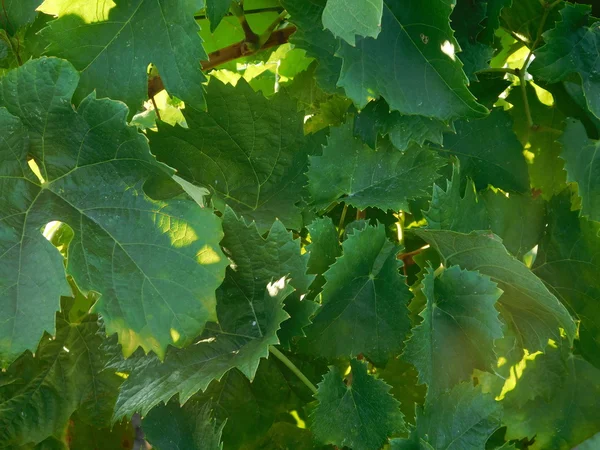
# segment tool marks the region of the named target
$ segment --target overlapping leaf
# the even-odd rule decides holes
[[[88,96],[75,112],[70,102],[79,75],[68,62],[53,58],[30,61],[0,80],[0,104],[22,120],[29,135],[29,148],[19,136],[19,121],[3,112],[3,129],[12,139],[2,151],[6,158],[2,166],[2,208],[1,237],[3,268],[1,305],[3,310],[1,360],[4,366],[26,349],[34,350],[43,332],[54,333],[54,316],[61,294],[68,294],[61,255],[41,236],[40,229],[54,219],[69,225],[74,231],[66,269],[84,292],[93,290],[102,294],[94,309],[103,316],[108,334],[117,333],[125,354],[129,356],[138,346],[163,356],[168,344],[184,346],[203,330],[206,322],[215,318],[215,290],[223,279],[226,261],[218,245],[222,235],[220,220],[208,209],[201,209],[190,200],[154,201],[144,194],[144,184],[153,177],[170,182],[167,168],[152,158],[145,138],[125,123],[127,108],[121,103]],[[38,165],[42,182],[26,167],[29,154]]]
[[[343,39],[351,45],[355,46],[355,35],[359,36],[377,38],[380,31],[383,8],[383,0],[372,0],[368,1],[356,0],[328,0],[323,12],[322,20],[324,28],[329,29],[334,35]]]

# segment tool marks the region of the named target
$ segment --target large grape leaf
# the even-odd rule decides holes
[[[370,359],[377,363],[386,361],[389,356],[400,353],[403,341],[410,327],[407,305],[411,295],[403,277],[398,273],[402,263],[397,260],[396,256],[400,248],[387,240],[384,226],[380,224],[376,227],[367,226],[362,230],[354,231],[343,244],[343,254],[329,269],[325,274],[326,283],[322,292],[323,305],[312,320],[312,324],[305,329],[307,339],[301,342],[301,348],[310,353],[329,358],[345,356],[355,356],[363,353]]]
[[[60,436],[65,429],[73,412],[79,408],[79,419],[99,427],[108,426],[121,378],[110,371],[103,371],[106,361],[100,349],[102,338],[95,315],[87,315],[75,322],[68,319],[74,299],[64,298],[62,311],[57,318],[57,329],[55,338],[45,335],[36,351],[34,356],[30,353],[24,354],[11,365],[8,370],[0,373],[0,446],[12,448],[29,443],[36,444],[53,435]]]
[[[299,241],[295,242],[280,222],[274,223],[267,239],[263,239],[254,224],[247,225],[243,219],[238,219],[229,207],[225,212],[223,245],[235,265],[229,268],[223,285],[219,288],[217,309],[218,325],[211,326],[199,342],[182,350],[170,349],[163,363],[153,357],[140,368],[133,367],[120,392],[114,417],[130,416],[137,411],[144,414],[162,401],[166,402],[178,393],[182,404],[198,391],[205,390],[212,380],[219,379],[230,369],[237,368],[251,381],[254,377],[261,358],[268,357],[268,346],[279,342],[277,335],[281,323],[290,316],[283,310],[283,302],[294,290],[284,277],[290,274],[293,283],[299,290],[308,288],[314,277],[305,275],[307,254],[300,256]]]
[[[150,62],[158,68],[167,91],[192,106],[205,108],[202,84],[206,79],[201,70],[200,61],[208,59],[198,34],[199,28],[194,19],[194,14],[203,7],[203,0],[183,0],[173,3],[163,0],[117,0],[109,2],[98,0],[46,0],[39,9],[46,14],[57,16],[41,33],[50,43],[46,54],[67,59],[81,72],[81,81],[75,93],[77,103],[95,89],[98,96],[122,100],[129,105],[131,117],[147,98],[147,69]]]
[[[577,73],[581,78],[588,107],[595,116],[600,118],[600,61],[597,56],[600,43],[600,33],[595,18],[591,17],[591,6],[566,3],[560,11],[561,21],[557,22],[555,27],[544,34],[545,45],[535,52],[536,57],[529,69],[532,75],[548,82],[553,83],[565,80],[571,74]]]
[[[149,134],[152,152],[161,160],[178,170],[178,175],[191,183],[208,188],[212,193],[218,208],[223,210],[225,202],[239,214],[256,221],[258,228],[265,232],[277,217],[289,228],[300,229],[302,224],[301,212],[296,203],[300,202],[305,178],[308,142],[303,135],[303,114],[297,111],[296,102],[284,93],[277,94],[268,100],[260,93],[255,92],[244,80],[240,80],[235,87],[213,79],[208,86],[206,96],[208,107],[207,113],[186,107],[184,114],[189,128],[159,124],[159,131]]]
[[[554,198],[549,205],[548,224],[545,235],[540,245],[532,271],[542,279],[556,296],[575,313],[580,320],[579,327],[579,340],[575,343],[581,353],[591,362],[600,368],[600,355],[597,350],[600,343],[600,280],[598,276],[600,272],[600,224],[578,216],[578,211],[571,211],[570,193],[566,192]]]
[[[517,333],[519,346],[533,352],[546,348],[549,339],[560,340],[562,328],[571,341],[575,336],[576,326],[567,310],[536,276],[522,263],[509,254],[496,235],[477,232],[466,234],[451,231],[425,230],[414,230],[415,234],[427,241],[438,251],[447,264],[457,265],[471,271],[477,271],[490,277],[504,293],[498,301],[498,307],[504,319]]]
[[[342,41],[338,51],[343,63],[338,85],[343,87],[348,95],[361,109],[374,97],[382,96],[393,109],[409,115],[420,115],[445,120],[461,117],[484,117],[488,110],[478,103],[467,87],[467,79],[462,69],[462,65],[453,52],[458,46],[449,23],[449,17],[453,4],[452,0],[408,0],[401,2],[386,0],[383,7],[382,29],[377,38],[359,38],[354,47]]]
[[[381,28],[381,22],[383,10],[383,0],[328,0],[323,12],[322,19],[324,28],[329,29],[336,37],[340,37],[353,46],[355,45],[355,35],[359,36],[377,38]]]
[[[522,153],[523,149],[512,130],[512,122],[509,115],[500,109],[495,109],[488,117],[482,120],[466,121],[455,122],[456,134],[445,134],[444,139],[444,147],[439,150],[459,157],[463,175],[473,179],[478,190],[491,185],[508,191],[525,192],[529,190],[529,179],[526,162]]]
[[[599,153],[600,145],[600,141],[588,139],[585,128],[579,121],[573,120],[569,120],[565,130],[560,139],[563,149],[561,156],[565,161],[565,167],[567,174],[567,181],[577,183],[582,202],[581,215],[588,217],[593,220],[600,221],[600,157]]]
[[[13,142],[3,152],[8,157],[2,165],[4,193],[1,224],[3,271],[2,287],[3,335],[1,358],[4,366],[26,349],[34,349],[44,330],[54,333],[54,313],[66,284],[61,270],[62,258],[41,236],[40,229],[53,219],[66,223],[74,230],[66,270],[84,292],[94,290],[102,295],[94,309],[103,316],[108,334],[117,333],[125,354],[129,356],[138,346],[162,356],[168,345],[185,346],[202,331],[206,322],[215,318],[215,290],[223,279],[226,262],[218,244],[222,235],[220,219],[208,208],[198,208],[192,200],[154,201],[144,194],[143,186],[151,177],[170,181],[167,167],[157,163],[150,153],[145,137],[126,124],[127,109],[124,104],[108,100],[97,100],[93,94],[82,101],[77,111],[71,106],[71,97],[77,85],[78,73],[69,62],[53,58],[44,58],[29,62],[0,79],[0,104],[22,120],[29,133],[29,148]],[[27,154],[37,163],[42,181],[38,181],[27,166]],[[19,125],[10,119],[2,127],[10,136]]]
[[[458,385],[448,392],[440,395],[428,406],[424,408],[418,408],[416,429],[412,434],[411,439],[398,439],[392,440],[391,450],[478,450],[484,448],[486,442],[495,430],[501,426],[502,407],[490,394],[483,394],[479,388],[474,387],[471,383],[466,382]]]
[[[351,373],[347,386],[343,380],[342,375],[337,367],[332,367],[329,373],[324,376],[323,381],[319,384],[316,396],[319,403],[311,414],[311,429],[320,443],[331,444],[341,447],[345,446],[357,450],[369,450],[382,447],[388,437],[404,431],[404,422],[402,414],[399,409],[399,402],[389,394],[390,386],[368,374],[366,364],[354,359],[350,361]]]
[[[342,196],[344,202],[361,209],[371,206],[386,210],[408,210],[408,200],[427,195],[427,191],[432,182],[438,175],[437,170],[444,165],[444,160],[436,155],[432,150],[414,145],[405,152],[400,152],[387,141],[383,141],[376,151],[372,149],[359,139],[353,137],[353,122],[348,122],[342,126],[331,129],[327,145],[323,151],[323,156],[310,156],[309,183],[308,188],[315,206],[321,209],[336,201]]]
[[[396,111],[390,111],[385,99],[369,102],[356,118],[354,124],[354,134],[360,137],[372,148],[377,148],[377,139],[379,134],[383,136],[389,135],[389,139],[398,150],[405,151],[413,143],[422,146],[427,141],[440,145],[443,141],[442,133],[455,131],[453,126],[439,120],[417,115],[403,115]]]
[[[281,4],[289,12],[291,22],[295,24],[298,29],[290,38],[290,42],[299,48],[305,49],[308,55],[315,58],[318,62],[315,72],[315,77],[319,85],[327,92],[333,92],[337,89],[336,84],[340,74],[342,61],[334,56],[338,46],[338,41],[329,31],[323,29],[322,20],[323,12],[326,6],[327,0],[281,0]]]
[[[34,21],[36,14],[36,8],[41,4],[43,0],[3,0],[0,9],[0,30],[5,30],[10,35],[14,35],[22,27]]]
[[[412,363],[418,369],[420,382],[428,385],[427,398],[431,400],[460,382],[470,379],[474,369],[489,370],[496,361],[494,350],[494,340],[502,337],[501,325],[494,305],[502,292],[487,276],[466,270],[462,270],[457,266],[451,266],[435,277],[433,270],[429,269],[422,282],[422,290],[427,299],[426,308],[420,313],[424,321],[413,329],[413,334],[407,342],[403,358]]]

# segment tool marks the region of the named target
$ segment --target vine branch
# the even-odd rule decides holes
[[[269,347],[269,351],[296,375],[315,395],[318,392],[316,386],[299,370],[297,366],[275,347],[271,345]]]

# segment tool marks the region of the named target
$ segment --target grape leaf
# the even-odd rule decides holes
[[[157,358],[152,358],[141,370],[134,367],[121,389],[114,417],[129,416],[137,411],[145,413],[162,401],[166,402],[177,393],[182,404],[198,391],[205,390],[213,379],[219,379],[230,369],[237,368],[251,381],[254,377],[261,358],[267,357],[269,345],[278,344],[277,332],[282,322],[290,317],[283,309],[283,302],[294,290],[284,278],[289,273],[298,289],[307,288],[313,280],[313,276],[305,275],[307,255],[300,256],[298,241],[294,242],[280,222],[274,223],[266,240],[262,238],[254,224],[248,225],[229,208],[225,212],[223,245],[236,266],[229,268],[224,282],[217,292],[218,297],[217,312],[218,321],[198,343],[181,350],[171,349],[162,365]]]
[[[103,371],[106,359],[99,350],[102,339],[95,315],[87,315],[78,322],[71,322],[68,317],[72,302],[65,298],[62,312],[58,313],[56,338],[45,335],[35,353],[25,353],[0,375],[0,442],[4,446],[15,446],[31,443],[36,444],[53,435],[60,436],[68,424],[71,415],[78,407],[80,420],[100,426],[108,426],[112,410],[116,400],[116,390],[122,379],[109,371]]]
[[[322,24],[323,12],[326,6],[327,0],[281,0],[282,5],[290,15],[291,22],[295,24],[298,29],[290,38],[290,42],[299,48],[306,50],[308,56],[315,57],[318,62],[315,72],[315,77],[321,88],[328,92],[332,93],[336,91],[336,86],[340,73],[342,61],[334,56],[338,46],[338,41],[328,30],[324,30]]]
[[[300,343],[302,349],[307,352],[329,358],[344,356],[355,356],[363,353],[376,363],[385,362],[389,356],[400,353],[403,341],[410,326],[406,307],[411,295],[403,277],[398,272],[402,263],[395,258],[400,248],[387,241],[384,226],[380,224],[376,227],[367,227],[351,234],[343,244],[343,254],[324,274],[326,281],[322,295],[323,305],[305,331],[308,338]]]
[[[59,271],[61,257],[40,236],[40,228],[54,219],[66,223],[74,230],[66,270],[75,280],[84,293],[93,290],[102,294],[94,309],[102,315],[108,335],[117,332],[125,354],[129,355],[139,346],[163,356],[167,345],[184,346],[202,331],[206,322],[215,318],[215,290],[223,279],[226,262],[218,244],[222,236],[220,220],[211,210],[199,208],[190,200],[154,201],[144,194],[143,185],[153,177],[171,182],[168,168],[156,162],[150,153],[145,137],[124,122],[128,111],[122,103],[106,100],[97,100],[93,94],[82,101],[76,112],[69,101],[79,81],[77,71],[67,62],[53,57],[30,61],[0,80],[0,104],[24,121],[30,136],[28,153],[38,165],[43,182],[38,181],[27,167],[26,149],[15,147],[16,151],[3,166],[7,177],[1,181],[11,196],[3,198],[6,214],[2,223],[3,259],[14,276],[5,282],[2,301],[14,315],[3,326],[16,326],[21,320],[36,321],[36,327],[25,326],[8,333],[11,347],[2,349],[2,364],[6,364],[26,348],[33,350],[44,330],[54,333],[53,316],[66,283]],[[36,269],[31,264],[39,259],[49,261],[43,266],[50,271]],[[26,91],[18,87],[24,84],[30,86]]]
[[[441,145],[443,140],[442,133],[455,131],[453,126],[438,120],[416,115],[403,115],[396,111],[390,112],[389,107],[383,98],[373,102],[369,102],[365,108],[357,115],[354,124],[354,135],[360,137],[372,148],[377,148],[377,140],[378,134],[382,136],[388,135],[391,142],[398,150],[405,151],[413,143],[422,146],[427,141]]]
[[[526,162],[522,152],[523,148],[512,131],[512,123],[509,115],[501,110],[495,109],[486,119],[474,121],[459,121],[455,123],[456,134],[445,134],[444,139],[444,147],[439,150],[457,156],[461,163],[462,175],[473,179],[478,190],[486,187],[490,184],[496,187],[509,191],[524,192],[529,189],[529,180]]]
[[[288,228],[300,229],[302,224],[300,209],[295,205],[300,201],[305,180],[308,141],[303,138],[303,115],[297,111],[296,102],[285,94],[277,94],[268,100],[261,94],[256,92],[242,79],[234,87],[213,79],[208,86],[206,94],[208,112],[185,108],[184,115],[189,128],[159,124],[159,131],[149,133],[151,149],[158,159],[177,169],[179,175],[188,182],[208,188],[213,194],[213,200],[222,212],[226,203],[239,214],[256,221],[260,230],[267,231],[275,218],[279,218]]]
[[[353,46],[355,45],[355,35],[359,36],[377,38],[381,28],[381,22],[383,10],[383,0],[372,0],[368,1],[358,0],[328,0],[323,12],[322,21],[324,28],[329,29],[336,37],[340,37]]]
[[[392,109],[408,115],[421,115],[445,121],[456,117],[484,117],[488,110],[478,103],[468,89],[466,77],[452,50],[458,47],[448,20],[453,4],[451,0],[435,1],[410,0],[400,3],[390,0],[385,0],[383,9],[382,30],[376,39],[368,38],[358,39],[355,48],[342,41],[338,55],[344,59],[338,85],[344,88],[348,97],[352,99],[361,110],[371,98],[382,96]]]
[[[345,446],[358,450],[370,450],[376,448],[381,448],[388,437],[404,431],[404,420],[399,408],[399,402],[389,394],[390,386],[368,374],[366,364],[353,359],[350,363],[351,369],[351,379],[346,386],[342,380],[342,375],[337,367],[332,367],[329,373],[324,376],[323,381],[319,384],[316,396],[319,403],[310,416],[311,424],[311,429],[318,441],[327,444],[331,444],[341,447]]]
[[[145,439],[155,447],[164,449],[183,450],[221,450],[224,446],[221,442],[221,436],[225,423],[217,426],[215,419],[211,417],[210,404],[204,406],[189,401],[185,406],[181,407],[176,402],[171,402],[153,409],[144,420]]]
[[[214,32],[221,21],[227,14],[229,10],[232,0],[206,0],[206,9],[207,13],[210,23],[210,31]]]
[[[513,130],[523,146],[529,143],[528,151],[533,153],[534,159],[528,165],[529,173],[532,187],[541,190],[541,196],[546,200],[561,192],[566,185],[566,173],[563,169],[564,161],[559,158],[561,146],[557,139],[557,130],[563,130],[565,126],[565,117],[558,108],[556,102],[551,106],[547,106],[540,101],[533,86],[527,82],[526,93],[532,117],[535,117],[536,128],[529,127],[522,91],[515,89],[511,90],[506,100],[514,105],[509,111],[513,119]]]
[[[418,449],[427,450],[477,450],[485,447],[485,443],[495,430],[501,426],[502,406],[489,394],[484,394],[470,383],[465,382],[456,386],[450,391],[439,396],[427,407],[418,409],[416,433],[411,437],[419,442],[416,446],[406,439],[398,439],[392,440],[392,450],[414,450]]]
[[[194,19],[194,13],[203,7],[203,0],[183,0],[174,4],[161,0],[142,0],[107,2],[94,1],[46,0],[39,9],[44,13],[59,17],[43,30],[42,34],[50,43],[46,54],[67,59],[81,72],[81,81],[75,93],[75,99],[78,103],[88,94],[95,90],[98,96],[122,100],[128,105],[131,117],[147,98],[147,67],[151,63],[158,67],[167,92],[200,109],[205,108],[202,84],[206,79],[201,70],[199,61],[208,59],[198,35],[199,28]]]
[[[403,358],[414,365],[419,372],[419,381],[428,385],[427,396],[430,400],[461,382],[470,379],[474,369],[489,370],[496,360],[493,348],[494,340],[502,337],[501,325],[494,305],[502,292],[487,276],[466,270],[462,270],[457,266],[450,266],[436,278],[433,271],[430,267],[422,282],[422,290],[427,299],[427,307],[420,313],[424,321],[413,329],[412,335],[407,342]]]
[[[319,209],[324,208],[344,195],[343,200],[350,205],[363,209],[370,206],[386,210],[408,210],[408,199],[427,195],[427,189],[437,176],[438,169],[444,165],[444,161],[427,148],[413,146],[403,153],[392,147],[389,142],[383,141],[377,150],[371,149],[361,141],[353,137],[353,123],[349,122],[342,126],[332,129],[322,156],[311,156],[308,174],[309,183],[308,188],[315,206]]]
[[[5,30],[10,35],[15,35],[19,29],[33,22],[36,16],[36,8],[41,4],[43,0],[4,0],[0,9],[0,30]]]
[[[600,271],[600,225],[596,222],[578,217],[578,211],[571,211],[571,204],[568,192],[564,192],[549,203],[548,225],[545,235],[538,250],[538,254],[532,269],[536,275],[542,279],[556,296],[575,313],[580,320],[579,329],[579,339],[575,344],[585,358],[600,368],[600,356],[597,350],[600,343],[600,281],[597,276]]]
[[[577,183],[582,201],[581,215],[588,217],[593,220],[600,221],[600,155],[597,154],[600,147],[600,141],[596,141],[588,139],[586,131],[581,122],[574,120],[569,120],[561,139],[563,149],[561,156],[565,161],[565,167],[567,174],[567,181]]]
[[[510,7],[503,9],[501,13],[501,24],[507,29],[525,38],[526,42],[534,42],[540,31],[545,31],[552,27],[556,21],[560,19],[559,8],[547,8],[538,0],[515,0]]]
[[[464,234],[451,231],[416,230],[413,232],[433,246],[448,264],[456,264],[467,270],[479,272],[490,277],[504,293],[498,301],[498,307],[503,317],[518,334],[519,346],[533,352],[544,349],[548,343],[548,339],[560,340],[560,326],[572,341],[576,330],[575,323],[563,305],[527,267],[508,253],[497,236],[481,233]]]
[[[531,74],[548,82],[553,83],[564,80],[571,74],[576,73],[580,75],[588,107],[595,116],[600,118],[600,62],[597,57],[598,49],[600,42],[600,32],[595,19],[591,17],[591,6],[566,3],[560,11],[561,21],[556,23],[556,27],[544,33],[545,45],[534,52],[536,57],[529,69]]]

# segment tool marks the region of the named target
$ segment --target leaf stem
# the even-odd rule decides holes
[[[259,46],[262,46],[266,42],[273,32],[279,25],[283,21],[287,18],[288,12],[284,9],[279,15],[259,37]]]
[[[248,23],[244,13],[243,6],[242,2],[233,1],[231,4],[231,10],[233,14],[237,17],[241,25],[244,32],[245,37],[244,41],[247,47],[245,51],[247,53],[255,51],[259,47],[260,47],[259,43],[260,37],[253,31]]]
[[[311,383],[309,379],[282,353],[275,347],[272,345],[269,347],[269,351],[296,375],[315,395],[318,391],[315,385]]]
[[[341,237],[342,235],[343,223],[344,223],[348,207],[346,203],[344,203],[344,207],[343,208],[338,226],[338,233],[339,233],[338,237]]]
[[[519,76],[518,69],[506,68],[502,67],[504,68],[491,68],[483,69],[477,72],[478,74],[483,73],[505,73],[513,75],[518,77]]]
[[[519,71],[519,82],[521,90],[523,97],[525,113],[527,121],[529,128],[534,128],[534,123],[532,117],[530,108],[527,96],[526,81],[525,79],[526,71],[525,69]]]
[[[278,13],[282,11],[282,8],[278,6],[274,7],[268,7],[244,10],[245,15],[259,14],[269,12],[276,12]],[[202,20],[207,19],[207,15],[203,14],[199,15],[195,15],[194,18],[196,20]],[[235,14],[228,12],[225,16],[230,17]]]

